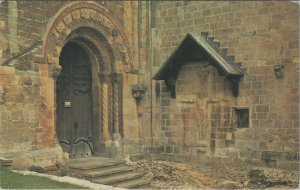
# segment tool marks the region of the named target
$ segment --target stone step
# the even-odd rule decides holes
[[[74,159],[70,160],[69,167],[70,171],[70,175],[75,176],[80,178],[84,178],[93,182],[96,183],[114,186],[118,185],[123,186],[129,188],[139,187],[144,186],[150,184],[151,179],[144,179],[144,174],[140,173],[134,172],[134,167],[126,165],[126,160],[118,160],[107,158],[99,157],[95,157],[90,157],[82,159]]]
[[[132,188],[137,188],[145,186],[149,186],[151,182],[151,179],[149,178],[141,178],[132,180],[129,181],[125,181],[112,184],[116,187],[123,188],[131,189]]]
[[[123,173],[131,171],[133,171],[133,168],[125,165],[119,165],[111,168],[107,168],[101,169],[95,171],[91,171],[89,170],[84,172],[83,171],[81,175],[86,178],[91,179],[96,177],[112,175],[113,174]]]
[[[107,162],[109,161],[101,162],[102,161],[96,162],[89,162],[71,163],[69,164],[69,168],[74,169],[87,170],[103,168],[125,164],[126,162],[127,161],[119,160],[114,160]]]
[[[133,173],[118,174],[112,175],[114,176],[103,177],[95,178],[91,180],[92,182],[102,184],[108,185],[112,185],[119,182],[126,181],[138,178],[141,178],[143,175],[143,173],[131,172]]]
[[[0,160],[1,166],[8,167],[10,167],[12,163],[12,161],[13,160],[2,157],[0,157]]]

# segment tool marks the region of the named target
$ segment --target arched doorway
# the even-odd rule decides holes
[[[83,157],[90,156],[90,154],[99,155],[113,155],[110,150],[114,150],[117,147],[120,151],[124,137],[123,126],[123,92],[126,90],[123,87],[123,75],[136,71],[132,67],[132,62],[129,49],[128,41],[122,27],[114,20],[112,15],[96,2],[81,2],[75,1],[61,8],[55,16],[53,20],[48,24],[43,45],[43,56],[48,66],[48,70],[42,74],[48,75],[54,80],[56,84],[54,93],[57,100],[53,103],[54,115],[50,121],[52,125],[56,128],[54,136],[56,137],[64,151],[69,153],[70,158]],[[91,101],[83,100],[92,104],[91,107],[84,107],[90,104],[85,104],[76,108],[75,107],[72,99],[59,94],[61,90],[66,91],[63,86],[69,81],[64,81],[61,76],[65,76],[70,78],[64,68],[64,64],[70,63],[75,64],[81,59],[77,58],[65,58],[69,61],[62,61],[67,54],[86,57],[91,71]],[[72,113],[69,117],[77,119],[80,116],[72,116],[73,112],[73,109],[79,113],[84,113],[79,110],[86,109],[91,113],[88,121],[92,123],[86,128],[89,132],[78,132],[80,128],[87,123],[82,124],[73,119],[68,120],[69,124],[65,124],[64,118],[68,114]],[[84,149],[77,148],[73,143],[84,146]],[[83,87],[89,83],[84,82],[84,84],[80,83],[78,85]],[[79,93],[78,89],[73,93],[77,94],[76,99]],[[85,134],[85,136],[78,136],[79,133]],[[70,72],[73,76],[73,67]],[[77,74],[83,72],[79,69]],[[129,92],[129,86],[125,87]],[[78,102],[82,100],[82,98],[78,98]],[[53,134],[53,130],[48,132]],[[52,104],[52,100],[48,101]],[[82,151],[77,152],[77,149]]]
[[[57,127],[56,127],[58,139],[64,151],[69,153],[70,158],[79,158],[91,156],[93,152],[93,132],[93,122],[92,113],[93,109],[92,86],[92,72],[91,63],[88,55],[83,48],[82,48],[75,42],[70,41],[64,46],[60,55],[59,62],[62,68],[62,70],[56,82],[57,123]]]

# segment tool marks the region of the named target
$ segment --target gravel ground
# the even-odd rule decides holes
[[[276,169],[264,168],[252,168],[230,167],[221,165],[207,168],[199,168],[186,164],[165,161],[143,160],[133,162],[129,162],[128,164],[132,165],[137,171],[144,172],[149,176],[153,177],[153,181],[151,184],[151,188],[156,189],[299,189],[299,172],[295,171],[288,171]]]

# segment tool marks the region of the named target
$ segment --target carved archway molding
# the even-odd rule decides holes
[[[68,38],[71,33],[79,28],[86,27],[96,31],[104,37],[115,55],[114,56],[118,58],[113,62],[117,68],[122,67],[124,72],[129,72],[132,66],[132,62],[130,53],[128,45],[128,41],[122,27],[116,22],[106,8],[97,3],[89,1],[79,2],[81,1],[77,1],[68,4],[60,9],[49,24],[48,24],[46,33],[44,38],[43,45],[43,50],[44,63],[57,65],[53,68],[59,72],[57,66],[59,67],[59,59],[60,53],[64,45],[68,42]],[[120,70],[116,71],[120,73]],[[57,74],[54,74],[54,78]],[[57,71],[53,71],[54,73]]]
[[[97,108],[100,114],[98,122],[101,130],[103,141],[113,140],[113,135],[108,133],[120,133],[122,136],[122,94],[123,90],[122,79],[122,72],[132,72],[132,62],[127,39],[123,29],[113,18],[111,14],[103,7],[98,3],[87,1],[76,1],[68,4],[60,9],[47,26],[47,30],[44,37],[42,53],[44,61],[47,65],[49,77],[56,80],[60,73],[61,67],[59,64],[59,57],[62,50],[67,42],[74,41],[84,48],[91,55],[95,56],[95,65],[97,62],[99,68],[98,72],[100,83],[98,87],[99,91],[95,92],[95,96],[101,94],[98,100],[99,104],[95,104],[95,109]],[[54,112],[52,123],[55,125],[56,117]],[[57,109],[55,101],[53,104],[53,110]],[[96,105],[102,105],[98,109]],[[51,98],[49,102],[53,101]]]

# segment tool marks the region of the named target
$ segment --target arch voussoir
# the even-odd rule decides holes
[[[128,41],[122,27],[115,21],[105,8],[98,4],[93,2],[73,2],[67,6],[62,8],[57,15],[49,25],[46,33],[45,40],[43,45],[43,49],[44,57],[46,58],[45,63],[52,64],[59,64],[59,56],[63,46],[67,41],[68,36],[74,32],[77,29],[81,27],[87,27],[96,31],[103,35],[106,39],[110,46],[114,57],[116,58],[113,64],[117,64],[118,72],[121,72],[120,65],[121,64],[126,66],[124,68],[130,69],[131,65],[130,52],[128,46]],[[88,26],[85,24],[88,23]]]

